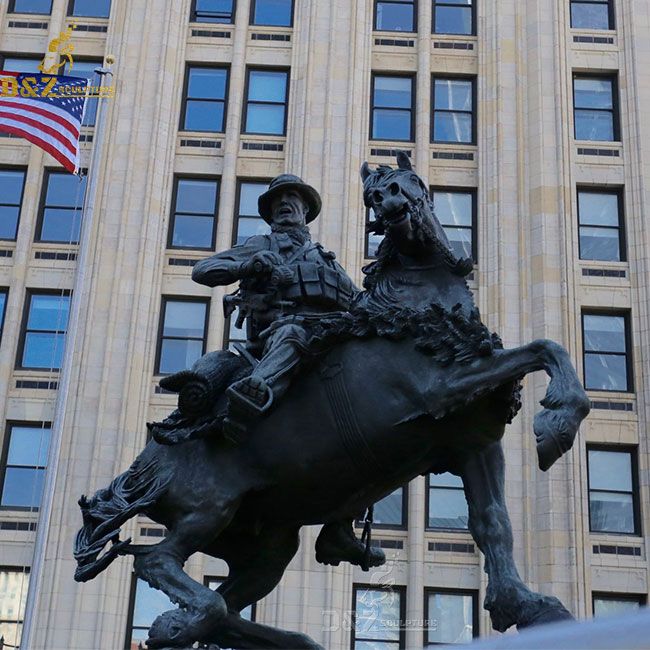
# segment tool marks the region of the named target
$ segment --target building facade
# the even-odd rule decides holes
[[[538,471],[531,420],[546,387],[543,373],[526,378],[523,410],[506,432],[507,492],[519,572],[530,587],[557,596],[580,618],[645,604],[648,592],[650,361],[650,235],[644,220],[650,205],[650,6],[646,0],[192,0],[0,0],[0,70],[36,70],[51,42],[73,22],[74,64],[64,71],[87,76],[111,54],[116,95],[103,106],[104,142],[93,170],[97,179],[93,220],[83,232],[80,225],[86,182],[64,173],[51,157],[20,139],[0,135],[0,632],[7,644],[18,646],[29,587],[30,647],[52,650],[136,648],[156,614],[170,608],[164,597],[133,579],[130,559],[121,559],[89,584],[74,584],[73,538],[81,523],[76,499],[106,485],[130,464],[146,441],[145,421],[159,420],[175,407],[175,398],[158,387],[159,378],[242,336],[222,315],[223,288],[211,290],[190,281],[193,263],[265,229],[254,205],[271,178],[288,170],[320,190],[325,208],[311,230],[360,284],[361,268],[376,251],[377,239],[366,238],[360,164],[394,164],[395,150],[404,149],[430,187],[438,216],[457,250],[476,260],[470,283],[485,322],[511,347],[545,336],[566,345],[594,405],[572,450],[545,475]],[[375,540],[388,554],[387,566],[373,572],[317,565],[313,549],[318,529],[303,529],[300,550],[277,589],[245,614],[258,621],[307,632],[329,649],[418,648],[492,634],[482,603],[486,584],[481,558],[467,530],[467,511],[458,478],[447,475],[417,478],[378,505]],[[186,567],[193,577],[214,587],[226,574],[225,564],[194,556]],[[159,525],[140,517],[124,525],[122,537],[153,544],[165,534]],[[96,134],[97,101],[85,116],[83,164],[88,168]],[[68,375],[61,375],[64,339],[72,362]]]

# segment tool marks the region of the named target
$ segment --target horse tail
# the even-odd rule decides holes
[[[100,490],[90,499],[82,495],[79,501],[84,525],[77,534],[74,546],[74,556],[77,562],[74,579],[79,582],[85,582],[95,577],[112,563],[114,559],[124,552],[125,547],[129,545],[131,540],[119,541],[120,526],[134,515],[143,512],[157,501],[166,491],[171,479],[171,474],[163,469],[157,455],[146,454],[146,448],[128,470],[115,478],[109,486]],[[113,545],[102,555],[103,549],[110,541]]]

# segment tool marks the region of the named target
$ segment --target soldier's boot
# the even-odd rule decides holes
[[[248,434],[249,427],[271,407],[274,398],[273,391],[262,377],[251,375],[234,383],[227,389],[226,394],[228,398],[228,414],[223,423],[223,431],[225,436],[234,442],[239,443],[244,441]]]
[[[367,553],[366,546],[355,535],[351,520],[333,522],[323,526],[315,544],[316,560],[322,564],[337,566],[343,561],[360,567],[366,571],[371,567],[382,566],[386,561],[385,553],[380,549],[371,547]]]

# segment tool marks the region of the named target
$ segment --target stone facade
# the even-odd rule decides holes
[[[583,427],[575,448],[545,475],[537,470],[532,418],[546,385],[541,373],[525,381],[523,411],[506,432],[507,490],[520,572],[531,587],[560,597],[578,618],[592,615],[592,592],[646,596],[648,592],[650,453],[647,431],[650,414],[650,233],[644,221],[650,202],[650,67],[650,6],[646,0],[614,0],[616,30],[571,30],[569,0],[476,0],[476,36],[431,35],[432,2],[417,1],[419,33],[373,32],[373,0],[295,1],[293,28],[250,26],[250,0],[237,0],[234,25],[190,23],[192,0],[113,0],[110,19],[79,18],[73,41],[79,60],[115,56],[116,99],[106,101],[106,138],[99,164],[96,207],[85,251],[74,260],[43,259],[38,253],[78,252],[78,246],[35,242],[44,168],[55,167],[53,159],[21,139],[0,137],[0,166],[27,169],[17,240],[1,242],[0,284],[9,290],[0,349],[0,412],[5,422],[53,422],[58,398],[64,427],[49,456],[53,504],[41,528],[43,571],[31,575],[35,616],[30,647],[50,650],[123,648],[127,632],[132,586],[131,561],[119,560],[90,584],[73,583],[72,543],[80,522],[77,498],[105,485],[131,463],[146,441],[145,422],[161,418],[175,406],[174,396],[156,392],[155,366],[162,296],[192,296],[211,299],[206,349],[220,348],[226,335],[221,303],[224,289],[209,290],[190,281],[191,268],[174,262],[204,258],[205,251],[170,250],[167,245],[175,174],[219,178],[216,250],[232,245],[238,179],[267,179],[289,170],[320,190],[325,208],[311,230],[360,283],[365,250],[360,164],[395,163],[385,150],[408,149],[418,173],[434,187],[477,188],[477,264],[471,282],[485,322],[511,347],[544,336],[564,343],[582,374],[582,310],[587,309],[629,311],[634,392],[589,392],[596,407]],[[353,609],[353,585],[382,582],[402,586],[405,618],[423,620],[426,588],[475,590],[481,603],[486,585],[479,554],[443,546],[472,543],[467,531],[425,531],[426,481],[422,476],[408,485],[408,528],[377,530],[374,537],[393,543],[388,570],[369,575],[348,566],[328,568],[316,564],[313,551],[317,530],[303,529],[301,549],[279,587],[257,606],[256,620],[305,631],[331,650],[351,647],[343,613]],[[586,443],[630,446],[637,451],[640,535],[590,533]],[[70,376],[15,368],[27,289],[77,290],[80,315],[68,337],[74,360]],[[578,256],[577,186],[623,187],[628,262],[587,262]],[[574,139],[573,74],[617,74],[621,139],[614,142],[578,142]],[[187,63],[230,66],[224,133],[182,133],[178,129]],[[476,144],[431,143],[431,77],[435,74],[476,78]],[[241,134],[247,65],[290,69],[286,136]],[[414,142],[369,141],[371,73],[415,75]],[[68,25],[68,0],[53,0],[51,16],[9,14],[7,2],[0,2],[0,55],[42,58],[48,43]],[[24,568],[33,566],[36,512],[0,510],[0,566]],[[157,526],[141,518],[124,526],[122,537],[149,544]],[[226,575],[224,564],[196,556],[187,567],[194,578]],[[402,648],[422,648],[423,631],[407,625]],[[19,381],[60,381],[62,391],[20,386]],[[492,634],[486,613],[477,616],[480,635]],[[86,144],[83,157],[87,165],[92,145]]]

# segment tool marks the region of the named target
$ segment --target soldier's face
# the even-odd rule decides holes
[[[306,216],[308,212],[308,207],[300,193],[294,190],[286,190],[275,197],[271,204],[273,224],[277,226],[290,227],[304,226],[306,222]]]

